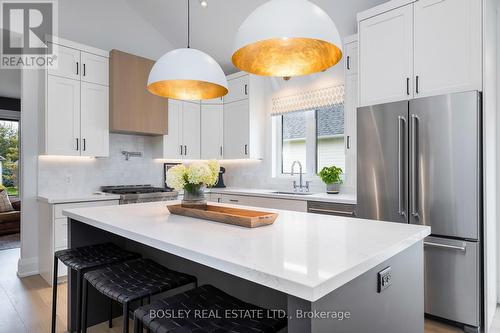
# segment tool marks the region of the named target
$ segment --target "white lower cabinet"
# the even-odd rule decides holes
[[[264,208],[277,209],[288,210],[302,212],[307,212],[307,201],[263,197],[240,195],[210,193],[209,200],[213,202],[217,202],[247,206],[261,207]]]
[[[64,209],[92,207],[117,205],[119,200],[107,200],[105,201],[95,201],[59,204],[50,204],[46,202],[39,202],[39,209],[40,226],[39,231],[39,273],[48,283],[52,285],[53,279],[53,260],[55,251],[63,250],[68,248],[68,219],[62,213]],[[67,268],[59,261],[58,270],[58,279],[63,282],[67,274]]]

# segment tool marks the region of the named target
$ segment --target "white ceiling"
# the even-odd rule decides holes
[[[64,38],[107,50],[116,49],[155,59],[171,49],[186,46],[187,0],[59,0],[59,35]],[[198,0],[191,0],[191,46],[209,54],[217,60],[228,75],[236,71],[231,62],[232,44],[237,30],[246,17],[257,7],[269,0],[208,0],[209,4],[207,8],[200,7]],[[341,36],[347,36],[356,32],[356,13],[384,2],[386,0],[310,0],[322,8],[332,17],[338,28]],[[0,73],[0,96],[20,97],[20,76],[17,71],[7,70]]]
[[[220,63],[224,70],[228,74],[236,71],[230,61],[233,41],[237,30],[246,17],[256,8],[268,0],[208,0],[209,5],[205,8],[200,6],[198,0],[191,0],[191,47],[199,49],[211,55]],[[161,34],[176,47],[186,47],[187,0],[124,0],[138,13],[145,19]],[[341,36],[347,36],[356,32],[356,14],[361,11],[385,2],[385,0],[312,0],[329,14],[336,24]]]

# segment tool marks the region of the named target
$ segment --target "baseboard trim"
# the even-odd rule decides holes
[[[39,274],[38,265],[38,258],[34,257],[32,258],[20,258],[18,261],[18,265],[17,276],[21,278],[25,277]]]

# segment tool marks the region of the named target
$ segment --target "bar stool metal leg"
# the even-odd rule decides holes
[[[77,271],[77,293],[76,298],[77,302],[76,325],[76,332],[79,333],[81,332],[81,322],[82,306],[81,302],[82,298],[82,285],[83,275],[81,271]]]
[[[85,280],[83,280],[83,292],[82,309],[83,307],[82,314],[82,324],[83,332],[86,333],[87,331],[87,317],[88,297],[88,282]]]
[[[58,259],[55,255],[53,264],[54,268],[53,273],[52,297],[52,308],[51,329],[51,333],[55,333],[56,325],[56,319],[57,297],[57,293],[58,271]]]
[[[142,323],[138,318],[134,316],[134,333],[143,333]]]
[[[123,331],[124,333],[128,333],[129,327],[129,304],[128,302],[124,302],[123,305]]]
[[[109,312],[108,327],[111,328],[113,327],[113,322],[112,324],[113,316],[113,300],[111,299],[109,299]]]

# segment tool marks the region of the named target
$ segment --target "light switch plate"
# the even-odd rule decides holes
[[[390,266],[377,273],[379,274],[378,275],[378,293],[380,293],[386,289],[392,284],[392,279],[391,268]]]

